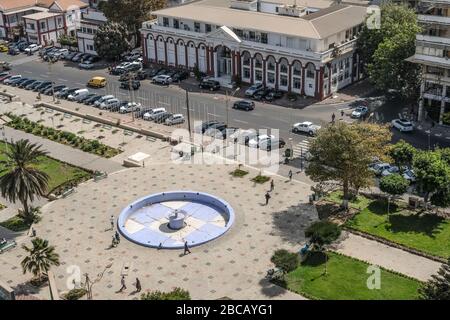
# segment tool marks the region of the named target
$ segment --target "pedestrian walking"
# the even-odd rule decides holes
[[[289,181],[293,180],[292,179],[293,174],[292,170],[289,170],[288,177],[289,177]]]
[[[274,181],[275,180],[271,179],[270,187],[270,191],[273,191],[274,189]]]
[[[136,282],[135,284],[136,288],[136,292],[140,292],[142,288],[141,289],[141,284],[139,279],[137,278],[136,277]]]
[[[112,214],[110,220],[111,226],[111,230],[115,229],[114,228],[115,222],[114,220],[115,220],[113,215]]]
[[[120,243],[120,236],[117,230],[115,233],[115,240],[118,242],[116,243]]]
[[[112,239],[111,247],[114,248],[117,246],[117,241],[114,235],[113,234]]]
[[[121,292],[127,289],[125,281],[125,277],[126,276],[122,275],[121,280],[121,287],[119,291],[120,292]]]
[[[269,201],[269,200],[271,197],[269,193],[270,192],[266,192],[265,197],[266,203],[264,204],[268,205]]]
[[[188,252],[190,254],[191,252],[188,246],[188,242],[186,241],[185,240],[184,247],[184,254],[185,256]]]
[[[344,110],[341,110],[341,118],[343,118],[345,113],[344,114]]]
[[[335,115],[333,112],[332,117],[332,121],[334,124],[335,120]]]
[[[36,236],[36,232],[34,228],[32,227],[31,226],[30,235],[31,237],[35,237]]]

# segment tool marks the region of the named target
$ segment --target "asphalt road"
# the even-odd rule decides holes
[[[189,99],[190,115],[192,120],[210,120],[214,119],[228,123],[230,127],[262,129],[278,129],[280,136],[286,139],[291,138],[295,144],[311,138],[303,135],[298,135],[291,132],[292,125],[297,122],[310,121],[317,124],[323,124],[331,121],[331,116],[334,112],[338,119],[340,114],[339,109],[349,109],[349,104],[325,105],[316,104],[300,109],[280,106],[256,102],[255,110],[248,112],[231,109],[232,103],[240,98],[230,97],[228,109],[224,92],[209,93],[209,91],[201,92],[195,86],[184,83],[180,86],[174,85],[163,87],[151,84],[149,80],[141,81],[141,88],[136,91],[128,91],[119,88],[118,76],[109,75],[106,68],[97,70],[80,70],[73,62],[60,61],[50,67],[47,63],[40,61],[38,57],[29,57],[22,55],[11,57],[0,53],[0,60],[10,60],[14,65],[12,71],[25,77],[43,80],[53,79],[57,84],[65,84],[70,87],[77,87],[84,88],[89,79],[93,76],[102,76],[108,79],[108,87],[101,89],[90,89],[90,91],[114,95],[120,99],[139,102],[148,107],[165,107],[169,112],[186,114],[186,88],[189,92]],[[428,134],[417,131],[411,134],[402,134],[393,129],[393,141],[404,139],[417,147],[427,149],[429,144]],[[450,146],[450,140],[430,134],[430,145]],[[384,120],[389,121],[397,115],[396,107],[401,108],[401,106],[390,106],[386,110],[382,110]],[[344,121],[351,121],[349,117],[344,117]]]

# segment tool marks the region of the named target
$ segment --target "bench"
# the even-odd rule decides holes
[[[112,126],[107,124],[104,124],[102,127],[107,130],[111,130],[112,128]]]
[[[94,176],[94,181],[96,181],[94,182],[99,181],[108,177],[108,174],[105,172],[101,172],[103,173],[99,173]]]
[[[16,242],[13,240],[9,240],[11,241],[7,241],[6,244],[0,245],[0,253],[6,252],[7,251],[17,246]]]
[[[66,190],[61,194],[62,198],[66,198],[69,195],[75,192],[75,188],[71,188]]]

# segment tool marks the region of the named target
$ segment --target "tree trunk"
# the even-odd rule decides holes
[[[390,208],[390,196],[388,196],[387,199],[387,213],[389,216]]]
[[[25,199],[22,199],[22,203],[24,212],[23,213],[24,217],[23,218],[28,221],[30,219],[29,212],[28,200],[25,196]]]
[[[348,180],[344,180],[343,183],[343,196],[342,207],[347,210],[348,209],[349,191],[349,184]]]
[[[324,275],[327,275],[327,262],[328,258],[326,253],[324,250],[325,260],[325,270]]]

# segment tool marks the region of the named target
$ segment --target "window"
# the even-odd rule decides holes
[[[195,32],[200,32],[200,23],[198,22],[194,22],[194,28]]]
[[[169,19],[167,17],[163,17],[163,25],[164,27],[168,27],[169,25]]]
[[[280,73],[287,73],[288,71],[288,66],[285,64],[281,64],[280,69]]]
[[[342,81],[343,80],[343,76],[341,73],[338,78],[339,81]]]
[[[94,46],[92,45],[87,45],[87,50],[92,51],[94,51]]]
[[[46,27],[46,26],[45,22],[41,22],[40,24],[40,28],[43,29],[47,28]]]
[[[349,72],[350,71],[346,70],[344,76],[345,79],[348,79],[350,76]]]
[[[29,24],[28,25],[28,29],[33,30],[35,30],[35,25],[31,23]]]
[[[173,26],[175,29],[179,29],[179,20],[177,19],[173,19]]]
[[[249,40],[251,41],[255,41],[256,35],[254,31],[249,31]]]
[[[268,37],[267,33],[261,33],[261,43],[267,44],[268,42]]]
[[[306,77],[309,78],[315,78],[315,70],[312,68],[308,67],[308,69],[306,71]]]
[[[250,78],[250,69],[248,68],[244,68],[243,71],[243,78],[248,79]]]
[[[263,77],[262,72],[261,70],[256,70],[255,73],[255,81],[257,81],[261,82]]]
[[[280,86],[286,87],[287,85],[288,87],[288,77],[285,75],[280,75]]]
[[[62,20],[63,19],[59,18],[57,20],[58,25],[61,26],[62,24]]]
[[[267,82],[270,84],[274,84],[275,82],[275,74],[270,72],[270,73],[267,74]]]
[[[235,29],[233,30],[236,35],[240,37],[243,37],[243,30],[239,29]]]
[[[271,71],[275,71],[275,65],[273,61],[269,60],[267,65],[267,69]]]
[[[345,68],[349,68],[350,62],[350,58],[346,58],[345,63]]]
[[[296,89],[301,89],[301,80],[298,78],[294,78],[293,81],[293,88]]]
[[[212,28],[210,24],[205,24],[205,29],[207,33],[208,33],[212,31]]]
[[[258,58],[256,58],[255,61],[255,68],[259,68],[258,69],[262,68],[262,60]]]

